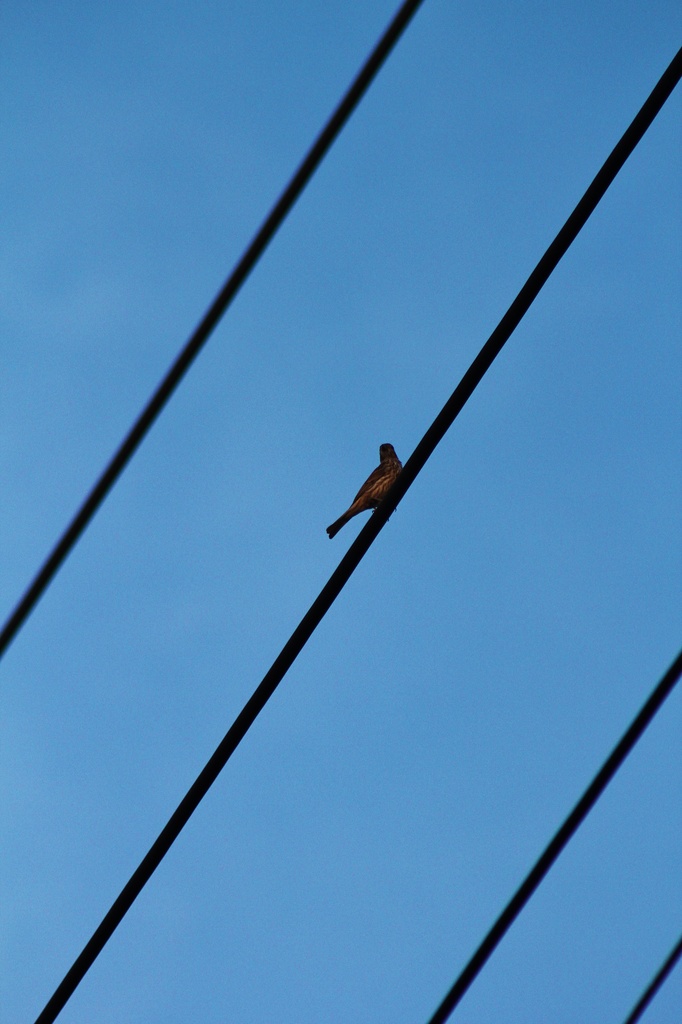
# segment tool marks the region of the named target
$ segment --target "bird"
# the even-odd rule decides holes
[[[360,489],[349,508],[333,523],[325,530],[331,539],[353,517],[363,511],[376,508],[388,492],[390,488],[402,470],[402,465],[397,456],[392,444],[386,443],[379,446],[380,464],[370,475]]]

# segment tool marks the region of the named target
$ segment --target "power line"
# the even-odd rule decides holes
[[[428,1024],[444,1024],[459,1003],[498,945],[615,775],[677,683],[682,673],[682,655],[681,651],[588,787],[493,925],[454,983]]]
[[[639,1000],[627,1018],[624,1024],[635,1024],[641,1017],[671,972],[682,955],[682,935],[676,945]]]
[[[447,429],[452,423],[564,254],[568,249],[682,75],[682,53],[681,49],[609,156],[573,212],[537,265],[500,323],[474,360],[450,398],[420,442],[385,499],[366,523],[232,725],[75,961],[37,1019],[36,1024],[52,1022],[64,1006],[150,878],[323,618]]]
[[[47,558],[0,632],[0,659],[27,619],[105,499],[252,270],[338,136],[419,7],[424,0],[405,0],[288,184],[201,321],[181,351],[69,525]]]

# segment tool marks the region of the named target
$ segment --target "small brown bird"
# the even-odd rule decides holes
[[[363,511],[376,508],[387,493],[403,468],[392,445],[387,443],[380,446],[380,464],[371,474],[360,489],[350,507],[331,525],[326,530],[330,539],[353,517]]]

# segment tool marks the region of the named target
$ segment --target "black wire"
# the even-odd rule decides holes
[[[676,54],[636,116],[608,157],[581,199],[534,269],[504,316],[465,374],[460,383],[415,449],[386,499],[384,509],[377,509],[366,529],[376,521],[377,530],[388,518],[388,509],[396,506],[468,400],[471,395],[594,210],[621,168],[653,121],[682,76],[682,47]]]
[[[342,589],[402,497],[538,293],[655,117],[682,74],[682,54],[680,50],[608,158],[574,211],[536,267],[509,310],[475,359],[446,405],[422,439],[384,500],[367,522],[208,761],[54,993],[37,1019],[36,1024],[47,1024],[55,1019],[188,821]]]
[[[0,637],[0,659],[5,652],[77,542],[216,326],[360,101],[423,0],[405,0],[310,150],[237,264],[221,290],[143,410],[77,513],[59,540],[3,627]]]
[[[675,966],[682,955],[682,935],[676,945],[639,1000],[627,1018],[624,1024],[636,1024],[640,1019],[646,1009]]]
[[[463,997],[497,946],[536,890],[563,850],[592,809],[677,683],[682,673],[682,655],[681,651],[571,812],[534,865],[458,977],[437,1010],[427,1024],[444,1024]]]

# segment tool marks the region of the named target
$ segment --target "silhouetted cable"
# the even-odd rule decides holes
[[[640,1019],[648,1006],[671,972],[682,955],[682,935],[676,945],[627,1018],[624,1024],[636,1024]]]
[[[493,925],[427,1024],[444,1024],[463,997],[499,943],[527,903],[559,856],[592,809],[679,680],[682,673],[682,650],[606,761]]]
[[[479,383],[600,201],[621,168],[653,121],[682,76],[682,47],[677,53],[648,98],[603,165],[568,219],[540,260],[510,307],[467,371],[457,387],[406,463],[384,505],[373,514],[367,527],[367,548],[374,538],[374,527],[377,532],[384,524],[392,508],[399,502],[460,412]]]
[[[144,858],[127,883],[37,1019],[36,1024],[47,1024],[55,1019],[186,824],[346,583],[398,503],[536,296],[657,114],[682,74],[682,54],[680,50],[607,160],[509,309],[416,449],[386,497],[369,519],[295,630]]]
[[[0,635],[0,654],[1,658],[86,528],[216,326],[360,101],[423,0],[407,0],[402,5],[275,205],[239,261],[207,312],[141,413],[126,437],[5,624]]]

